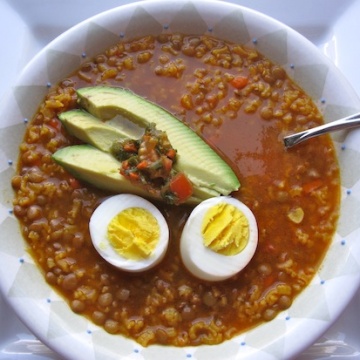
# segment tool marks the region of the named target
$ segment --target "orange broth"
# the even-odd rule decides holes
[[[290,307],[294,299],[309,283],[318,269],[335,232],[338,214],[340,187],[339,170],[332,141],[326,136],[311,140],[290,150],[283,148],[282,137],[287,133],[322,124],[322,116],[313,101],[287,77],[285,71],[254,50],[241,45],[227,43],[208,36],[185,36],[174,34],[121,42],[104,53],[86,61],[79,70],[52,88],[28,127],[20,151],[18,170],[12,181],[15,190],[14,213],[18,217],[32,254],[49,284],[60,292],[73,311],[87,317],[110,333],[123,335],[134,339],[144,346],[156,343],[177,346],[217,344],[273,318],[281,311]],[[179,255],[179,240],[182,229],[192,209],[188,206],[173,206],[156,203],[168,222],[170,230],[170,247],[163,262],[154,270],[134,276],[114,269],[99,256],[92,245],[88,229],[90,216],[101,200],[109,194],[76,180],[51,160],[51,154],[59,148],[78,142],[64,131],[57,117],[59,113],[76,107],[76,88],[101,84],[125,87],[169,110],[206,140],[236,172],[241,184],[240,190],[233,195],[249,206],[257,219],[259,231],[259,244],[254,258],[244,270],[229,280],[217,283],[208,283],[195,278],[184,268]],[[292,218],[293,211],[300,208],[304,218]]]

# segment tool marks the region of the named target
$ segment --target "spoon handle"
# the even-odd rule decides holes
[[[333,131],[346,129],[360,126],[360,113],[358,113],[320,126],[319,126],[300,132],[290,135],[284,137],[283,141],[286,148],[289,148],[301,142],[311,138],[317,136]]]

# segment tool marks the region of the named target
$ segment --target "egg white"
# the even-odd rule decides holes
[[[202,202],[194,208],[185,225],[182,234],[180,242],[180,251],[183,263],[189,271],[197,278],[208,281],[219,281],[227,279],[241,271],[250,261],[256,251],[258,240],[258,229],[256,219],[252,212],[245,204],[234,198],[226,196],[221,196],[208,199]],[[202,223],[205,215],[210,208],[218,204],[224,202],[230,204],[238,208],[246,217],[249,223],[249,239],[247,245],[239,254],[230,256],[219,254],[210,249],[203,244],[203,237],[201,233]]]
[[[108,198],[101,203],[95,210],[91,217],[89,225],[90,234],[94,247],[98,252],[107,262],[120,269],[130,272],[138,272],[147,270],[160,263],[164,256],[168,247],[169,235],[169,231],[167,223],[160,211],[150,202],[138,196],[130,194],[120,194]],[[157,246],[151,255],[147,259],[134,260],[123,257],[114,250],[107,237],[107,231],[108,225],[114,216],[126,209],[136,207],[142,208],[150,212],[156,219],[159,225],[160,231],[160,237]]]

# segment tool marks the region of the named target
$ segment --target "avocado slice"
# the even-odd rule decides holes
[[[55,152],[52,157],[54,161],[60,165],[76,178],[101,189],[116,193],[124,193],[126,192],[136,194],[143,197],[150,197],[159,200],[155,195],[153,195],[141,187],[134,184],[120,174],[119,170],[122,164],[110,154],[100,150],[88,144],[68,146],[60,149]],[[186,202],[190,204],[198,204],[202,199],[192,196]]]
[[[127,118],[141,127],[145,127],[150,123],[155,123],[156,127],[166,132],[170,142],[177,151],[177,160],[174,167],[177,171],[185,173],[194,186],[194,194],[195,198],[205,199],[210,197],[222,195],[227,195],[241,187],[239,181],[230,166],[200,137],[192,130],[166,110],[126,89],[115,87],[97,86],[95,87],[86,87],[77,90],[79,106],[98,118],[104,120],[108,120],[120,115]],[[94,146],[99,146],[95,142]]]
[[[115,119],[111,122],[105,123],[100,120],[89,113],[80,109],[75,109],[73,110],[67,111],[60,114],[59,118],[69,134],[73,135],[84,142],[92,145],[103,151],[109,151],[110,148],[114,141],[121,139],[139,137],[143,134],[144,130],[126,119]],[[116,126],[111,126],[113,124]]]

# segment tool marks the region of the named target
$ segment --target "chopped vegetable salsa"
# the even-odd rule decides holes
[[[120,173],[131,181],[136,183],[144,187],[151,193],[159,194],[168,204],[177,204],[182,203],[192,195],[192,184],[185,174],[177,172],[173,169],[174,162],[175,164],[177,152],[171,145],[167,136],[166,132],[157,129],[153,123],[145,129],[144,133],[140,140],[129,139],[121,140],[114,142],[111,148],[111,152],[116,158],[122,162]]]

